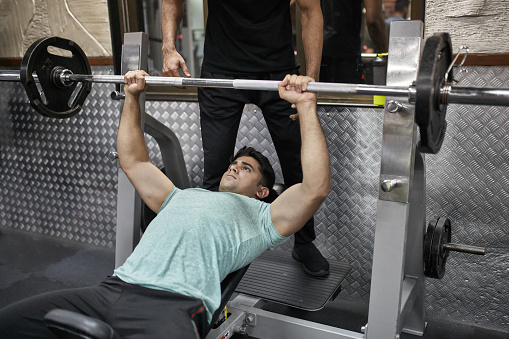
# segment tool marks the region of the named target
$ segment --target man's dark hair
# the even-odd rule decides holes
[[[238,150],[238,151],[232,159],[231,162],[235,161],[237,158],[245,156],[251,157],[255,159],[260,165],[260,169],[262,177],[261,184],[266,187],[271,191],[270,195],[273,196],[273,187],[275,182],[275,174],[272,166],[269,160],[260,152],[251,147],[245,146]],[[270,202],[265,199],[263,201]],[[273,197],[269,200],[273,200]]]
[[[395,11],[398,12],[402,12],[406,9],[404,8],[408,8],[409,4],[409,0],[397,0],[395,6]]]

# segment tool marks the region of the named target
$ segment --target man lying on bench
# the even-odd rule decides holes
[[[53,338],[53,334],[45,327],[43,316],[54,308],[71,310],[106,322],[123,338],[198,338],[204,336],[210,320],[220,301],[220,282],[230,273],[248,264],[266,250],[282,243],[305,224],[317,210],[329,193],[330,185],[330,172],[328,150],[316,111],[316,94],[305,91],[310,77],[287,75],[279,85],[279,95],[298,109],[302,139],[301,158],[304,181],[287,189],[271,204],[263,202],[274,183],[274,172],[268,160],[260,153],[251,148],[241,149],[222,177],[219,193],[196,188],[180,190],[156,167],[150,163],[148,152],[140,126],[139,96],[145,89],[145,76],[149,75],[142,71],[130,71],[125,76],[125,101],[118,132],[117,145],[120,165],[146,204],[158,214],[149,226],[134,251],[122,266],[102,283],[92,287],[51,292],[18,302],[0,310],[0,338]]]

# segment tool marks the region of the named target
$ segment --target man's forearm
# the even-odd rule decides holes
[[[306,192],[320,196],[324,198],[329,193],[331,178],[329,157],[327,145],[316,110],[316,102],[306,102],[296,106],[299,112],[299,116],[302,144],[301,153],[301,157],[303,177],[302,185]]]
[[[117,149],[120,166],[126,171],[132,166],[139,162],[149,161],[149,156],[143,133],[141,129],[140,122],[141,118],[140,113],[139,100],[139,96],[134,96],[130,94],[126,94],[124,105],[119,125],[117,137]]]
[[[182,19],[184,8],[184,0],[163,0],[161,12],[162,33],[163,41],[163,54],[165,50],[171,50],[175,49],[175,43],[179,26]]]
[[[299,120],[302,144],[301,149],[301,161],[303,177],[302,183],[291,186],[272,203],[271,212],[271,217],[278,233],[284,236],[288,236],[299,230],[314,214],[326,198],[329,192],[331,183],[328,151],[325,139],[316,110],[316,93],[306,92],[307,84],[311,79],[305,76],[287,75],[279,85],[278,90],[281,98],[295,105],[299,114]]]
[[[319,77],[321,59],[323,42],[323,16],[319,6],[318,8],[302,9],[301,10],[302,39],[306,63],[306,75],[311,77],[317,81]]]
[[[366,12],[366,23],[370,37],[375,46],[377,53],[384,53],[388,51],[388,40],[385,21],[383,14],[383,9],[382,0],[365,0]]]
[[[388,50],[388,38],[387,38],[385,22],[381,18],[368,25],[368,29],[371,39],[375,45],[377,53],[386,53]]]

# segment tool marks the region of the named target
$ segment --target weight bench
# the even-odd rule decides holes
[[[215,338],[215,331],[222,331],[221,325],[225,318],[220,319],[226,305],[235,292],[263,299],[310,311],[315,311],[324,307],[327,301],[335,299],[341,289],[340,284],[350,270],[350,265],[333,260],[329,260],[330,272],[328,276],[319,278],[306,275],[302,268],[302,264],[293,259],[290,254],[282,251],[267,251],[250,264],[229,274],[221,283],[221,299],[220,306],[213,315],[208,330],[204,337],[211,332],[211,338]],[[60,309],[56,309],[49,312],[44,319],[48,328],[60,338],[71,339],[112,339],[120,337],[110,326],[103,321],[74,312]],[[142,226],[143,232],[155,216],[143,203],[142,210]],[[283,184],[274,184],[274,191],[280,195],[285,188]]]
[[[220,306],[213,315],[211,323],[205,336],[210,333],[210,338],[220,337],[220,333],[225,330],[220,326],[224,318],[220,319],[226,305],[232,296],[234,292],[269,301],[280,303],[285,305],[310,311],[315,311],[324,307],[327,301],[335,299],[341,289],[340,284],[349,272],[351,268],[348,264],[333,260],[329,260],[330,268],[329,276],[320,278],[308,276],[304,272],[300,263],[292,258],[290,253],[279,251],[266,251],[251,264],[229,274],[221,284],[221,302]],[[48,328],[60,338],[71,339],[115,339],[120,337],[109,325],[100,320],[67,310],[56,309],[49,312],[44,319]]]

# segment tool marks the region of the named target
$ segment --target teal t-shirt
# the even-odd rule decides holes
[[[182,190],[175,187],[165,200],[157,215],[147,228],[136,248],[123,265],[115,270],[114,274],[127,283],[135,284],[150,288],[169,291],[201,299],[206,307],[209,323],[214,312],[219,306],[221,294],[220,283],[228,274],[248,264],[266,250],[271,249],[284,242],[287,238],[280,235],[272,223],[270,209],[271,205],[239,194],[220,192],[213,192],[196,188]]]

